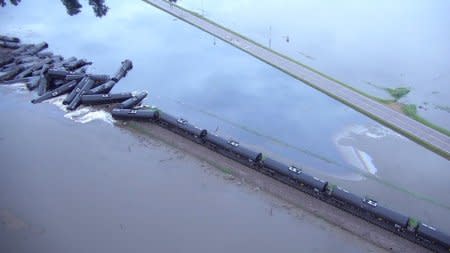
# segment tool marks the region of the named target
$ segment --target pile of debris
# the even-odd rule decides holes
[[[108,75],[87,73],[87,67],[93,63],[83,59],[79,59],[72,57],[66,59],[60,55],[56,55],[48,51],[43,51],[48,48],[48,44],[44,42],[37,44],[21,44],[19,38],[4,36],[0,35],[0,48],[4,52],[0,57],[0,84],[25,83],[27,88],[31,91],[37,89],[38,97],[30,101],[33,103],[39,103],[48,99],[63,95],[68,94],[62,103],[67,106],[67,110],[76,110],[81,104],[86,105],[117,104],[113,108],[124,109],[132,109],[137,106],[139,106],[147,95],[147,91],[136,94],[130,93],[110,93],[113,87],[134,67],[130,60],[125,60],[121,62],[121,67],[112,77]]]

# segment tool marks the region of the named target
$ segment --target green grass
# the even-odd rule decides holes
[[[408,222],[408,227],[413,228],[417,228],[420,222],[420,221],[414,218],[411,218],[411,216]]]
[[[412,117],[412,118],[417,116],[417,109],[416,105],[412,104],[406,104],[408,105],[403,105],[402,109],[405,115],[410,116],[408,117]]]
[[[405,115],[409,116],[411,118],[440,132],[448,136],[450,136],[450,130],[447,129],[436,125],[432,123],[418,115],[416,105],[412,104],[406,104],[408,105],[403,105],[402,109]]]
[[[391,88],[384,87],[368,81],[365,81],[367,84],[381,90],[385,91],[390,94],[390,96],[394,98],[394,100],[387,100],[385,101],[395,102],[399,100],[401,98],[405,96],[410,92],[410,88],[405,87]],[[380,99],[375,99],[378,100]]]
[[[410,89],[405,87],[399,87],[397,88],[387,88],[385,89],[391,96],[395,98],[395,100],[398,100],[406,95],[410,92]]]
[[[230,175],[232,175],[232,170],[230,168],[226,167],[224,167],[216,165],[215,167],[224,173]]]

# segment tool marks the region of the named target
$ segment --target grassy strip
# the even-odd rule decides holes
[[[391,103],[393,103],[397,101],[401,98],[405,96],[410,92],[410,88],[405,87],[389,88],[384,87],[373,83],[368,81],[366,81],[367,84],[376,88],[384,91],[390,94],[390,96],[394,98],[393,100],[385,100],[383,101],[388,101]],[[379,99],[375,99],[378,100],[379,102]]]
[[[226,167],[218,166],[220,165],[216,164],[213,166],[219,169],[219,170],[225,174],[232,175],[232,172],[230,168]],[[212,166],[211,162],[207,162],[210,163]]]
[[[357,111],[390,128],[400,133],[406,137],[432,151],[442,156],[448,160],[450,160],[450,154],[443,150],[423,140],[416,136],[411,134],[396,126],[362,109],[358,108],[352,104],[331,93],[321,89],[312,83],[301,79],[294,74],[279,67],[240,47],[235,47],[241,50],[270,65],[318,90],[335,99],[343,103]],[[345,87],[355,92],[379,102],[385,104],[393,103],[393,100],[379,98],[358,90],[355,88],[332,77],[318,71],[291,58],[261,44],[257,42],[208,19],[196,12],[189,10],[175,4],[173,8],[178,8],[202,19],[205,21],[231,33],[243,39],[251,42],[277,55],[301,66],[330,80],[340,84]],[[200,26],[180,17],[177,17],[205,32],[212,35],[233,46],[235,45],[226,40],[219,37]],[[437,126],[425,120],[420,122],[450,137],[447,131],[442,131],[443,128]],[[141,0],[171,15],[173,14],[147,0]],[[162,0],[167,2],[167,0]]]
[[[400,87],[396,88],[387,88],[385,89],[391,96],[395,98],[396,102],[397,101],[401,98],[408,94],[410,91],[410,89],[405,87]]]
[[[433,128],[435,129],[437,128],[441,130],[439,131],[449,136],[450,136],[450,130],[443,128],[432,123],[423,118],[417,114],[417,110],[416,105],[412,104],[402,105],[402,109],[404,113],[405,114],[410,117],[417,121],[418,121],[425,125],[433,125],[432,129]]]

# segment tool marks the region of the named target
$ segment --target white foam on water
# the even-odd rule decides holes
[[[62,95],[64,96],[61,96],[49,99],[43,102],[46,103],[52,104],[56,106],[63,111],[65,112],[69,111],[66,109],[66,105],[63,105],[63,102],[66,97],[66,95]]]
[[[23,92],[28,91],[27,86],[26,88],[26,83],[22,82],[16,82],[18,83],[6,84],[0,86],[5,87],[13,89],[19,93],[25,93]]]
[[[404,139],[406,138],[390,129],[383,126],[369,126],[366,131],[363,132],[363,134],[367,137],[378,139],[388,137],[392,137],[397,138]]]
[[[114,120],[112,117],[110,113],[106,112],[103,110],[97,110],[90,108],[85,107],[75,111],[71,112],[65,114],[64,117],[68,118],[80,123],[84,124],[88,123],[92,121],[98,120],[106,122],[110,124],[114,124]]]
[[[109,124],[113,124],[115,121],[110,113],[105,111],[101,108],[89,107],[80,106],[77,110],[73,111],[68,111],[67,106],[63,104],[63,102],[67,95],[63,95],[57,97],[46,100],[42,103],[47,103],[55,105],[57,107],[65,113],[64,117],[75,121],[76,122],[84,124],[94,121],[98,120],[103,121]],[[3,87],[11,88],[20,93],[29,92],[26,86],[26,83],[22,82],[15,83],[2,85],[0,86]]]
[[[357,149],[356,151],[352,146],[347,146],[341,145],[343,146],[338,146],[340,153],[344,156],[345,160],[351,164],[353,166],[362,170],[366,167],[364,165],[359,158]],[[358,181],[366,178],[361,175],[357,174],[351,174],[342,179]]]
[[[67,106],[63,104],[64,98],[65,100],[66,95],[61,96],[47,100],[44,102],[52,104],[56,106],[60,109],[65,112],[64,117],[79,123],[85,124],[94,121],[98,120],[103,121],[109,124],[112,124],[116,121],[112,117],[110,113],[103,110],[92,107],[86,107],[80,106],[77,110],[73,111],[67,111]]]
[[[367,172],[373,175],[377,174],[378,170],[376,166],[373,161],[372,157],[367,153],[363,151],[356,147],[355,138],[359,137],[366,138],[374,139],[393,138],[397,138],[404,139],[404,137],[383,126],[371,126],[355,125],[346,128],[335,136],[333,141],[341,154],[348,163],[364,172]]]
[[[353,125],[353,126],[346,128],[341,132],[335,136],[335,140],[340,139],[344,137],[349,137],[353,135],[363,136],[366,137],[375,139],[379,139],[387,137],[392,137],[402,139],[406,139],[403,136],[395,132],[390,129],[383,126],[375,125],[369,126],[357,125]]]
[[[376,174],[378,170],[373,163],[372,158],[372,157],[365,152],[354,148],[353,149],[360,164],[360,168],[364,168],[364,170],[374,175],[376,175]]]

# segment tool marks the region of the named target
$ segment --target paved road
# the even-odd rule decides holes
[[[250,40],[245,38],[188,11],[164,0],[143,0],[146,2],[184,21],[193,25],[234,46],[283,71],[334,98],[369,116],[384,125],[421,144],[450,160],[450,139],[449,137],[414,120],[388,107],[358,93],[342,85],[337,82],[309,69]]]

